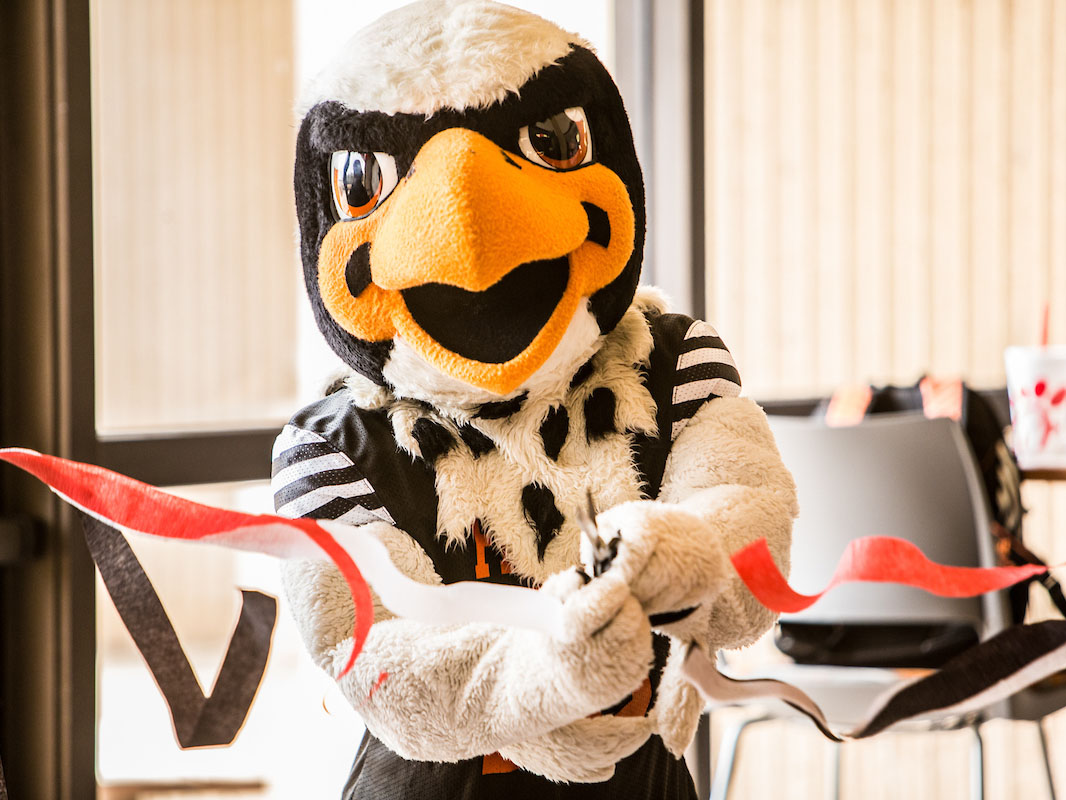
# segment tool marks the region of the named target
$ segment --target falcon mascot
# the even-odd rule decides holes
[[[374,624],[353,669],[341,676],[352,650],[353,606],[343,577],[325,562],[288,562],[285,588],[308,651],[339,684],[368,727],[345,791],[345,798],[695,798],[682,754],[693,735],[703,703],[681,674],[681,659],[692,642],[709,652],[749,644],[774,623],[734,574],[727,554],[765,536],[780,567],[786,569],[796,494],[760,408],[740,395],[740,378],[730,354],[710,324],[668,312],[660,295],[638,287],[645,223],[643,184],[628,120],[616,86],[587,43],[535,15],[487,0],[423,0],[389,14],[355,35],[308,88],[297,144],[295,186],[304,277],[318,327],[351,372],[286,425],[273,448],[273,485],[278,513],[362,525],[385,544],[399,569],[424,584],[483,581],[539,588],[562,601],[564,625],[556,635],[480,623],[437,628],[394,616],[375,598]],[[583,546],[578,514],[592,504],[600,547]]]

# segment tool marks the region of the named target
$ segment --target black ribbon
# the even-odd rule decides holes
[[[982,693],[1002,681],[1007,680],[1038,659],[1066,646],[1066,620],[1052,620],[1026,625],[1016,625],[953,658],[941,669],[902,688],[870,719],[850,734],[852,738],[865,738],[880,732],[897,722],[961,703]]]
[[[205,695],[186,654],[150,580],[121,532],[90,516],[81,514],[87,544],[117,611],[146,663],[167,704],[178,743],[183,749],[231,744],[243,726],[266,669],[277,612],[276,598],[257,591],[243,590],[241,612],[211,693]],[[2,777],[0,773],[0,800],[4,799]]]

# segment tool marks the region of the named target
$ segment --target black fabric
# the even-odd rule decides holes
[[[561,800],[603,800],[623,797],[638,800],[693,800],[696,796],[686,765],[669,754],[658,737],[653,737],[636,754],[618,764],[614,778],[602,784],[555,784],[524,771],[482,775],[482,758],[451,764],[405,761],[369,734],[360,748],[344,796],[348,800],[367,798],[390,800],[401,798],[507,798],[557,798]],[[475,579],[474,554],[471,547],[445,547],[436,534],[436,497],[431,466],[420,460],[415,462],[396,448],[385,410],[369,412],[355,408],[341,391],[298,414],[292,424],[318,432],[363,468],[400,528],[409,533],[428,554],[445,583]],[[644,381],[659,407],[657,414],[663,437],[635,436],[634,460],[643,478],[645,497],[657,497],[670,444],[670,404],[678,347],[692,321],[686,317],[653,314],[648,316],[655,345]],[[669,648],[669,639],[656,633],[653,642],[656,660],[649,676],[654,706]],[[522,584],[517,575],[501,573],[499,554],[491,544],[491,531],[485,531],[490,544],[484,551],[492,582]],[[524,397],[483,406],[478,416],[501,419],[520,410]],[[579,370],[571,384],[577,386],[591,374],[591,362]],[[547,445],[558,434],[541,434]],[[562,516],[551,497],[551,509]],[[549,427],[562,426],[557,419]]]
[[[677,361],[686,334],[694,320],[684,315],[652,312],[646,315],[654,343],[649,364],[645,371],[644,382],[657,406],[656,419],[659,436],[636,435],[634,441],[635,458],[644,479],[644,494],[651,499],[657,498],[671,444],[671,432],[674,411],[672,401]]]
[[[391,349],[391,342],[370,343],[351,336],[332,320],[318,292],[318,254],[322,241],[334,223],[328,169],[328,157],[333,151],[388,152],[395,157],[398,175],[408,173],[421,147],[438,132],[460,126],[477,132],[496,143],[512,161],[522,158],[517,138],[521,128],[570,107],[583,107],[593,140],[595,161],[615,172],[627,188],[635,219],[633,252],[618,277],[591,297],[591,310],[604,334],[614,328],[631,302],[639,276],[645,232],[644,187],[627,116],[620,95],[606,70],[591,51],[577,46],[567,56],[541,70],[516,93],[487,108],[462,110],[444,109],[427,118],[424,114],[386,114],[370,109],[350,109],[337,102],[322,102],[307,113],[298,132],[294,182],[305,282],[317,323],[334,351],[351,366],[379,384],[385,383],[380,371]],[[602,227],[597,225],[597,237],[602,235]]]
[[[414,321],[438,343],[453,353],[483,363],[504,363],[520,355],[545,326],[561,300],[568,284],[570,273],[569,257],[526,263],[510,271],[494,285],[483,291],[470,291],[454,286],[432,283],[401,290],[402,297]]]
[[[321,469],[309,472],[302,468],[304,474],[283,484],[281,475],[284,470],[324,456],[339,453],[338,449],[327,440],[293,445],[281,450],[272,463],[272,485],[274,492],[274,506],[276,511],[282,511],[286,505],[321,489],[337,487],[336,491],[325,493],[333,497],[322,497],[317,507],[303,511],[298,515],[321,519],[337,519],[359,506],[386,521],[389,515],[380,512],[384,504],[373,490],[368,491],[361,484],[367,482],[362,472],[353,464],[343,468]],[[286,514],[295,513],[295,509],[285,509]]]
[[[558,784],[523,770],[494,774],[482,775],[482,758],[475,758],[452,764],[401,760],[368,732],[362,742],[341,797],[346,800],[698,800],[686,763],[671,756],[658,736],[653,736],[635,753],[617,764],[614,776],[606,782],[589,784]]]
[[[677,372],[676,383],[681,384],[702,380],[718,378],[727,380],[740,385],[740,377],[736,368],[730,364],[715,362],[709,362],[688,367]],[[705,339],[710,337],[698,337],[689,341],[695,341],[699,339]],[[697,348],[687,348],[686,352]],[[719,345],[723,350],[725,345]]]
[[[346,497],[335,497],[319,506],[304,516],[315,519],[337,519],[357,507],[363,508],[369,511],[373,511],[383,508],[383,503],[374,495],[356,498]]]
[[[275,507],[279,509],[288,503],[316,489],[327,486],[338,486],[353,483],[364,479],[362,473],[355,467],[341,468],[321,471],[292,482],[275,492],[274,499]]]
[[[448,554],[436,536],[436,497],[433,470],[424,461],[414,459],[396,445],[391,424],[384,409],[369,411],[358,408],[352,403],[348,392],[341,391],[324,398],[298,412],[290,422],[296,427],[319,434],[340,452],[348,456],[371,481],[376,494],[396,521],[397,526],[412,536],[436,563],[440,560],[443,578],[449,583],[446,573],[460,571],[448,568],[455,562],[456,547]]]
[[[691,419],[696,413],[707,401],[710,397],[702,397],[674,404],[673,415],[673,419],[678,420],[686,419]]]
[[[271,478],[275,476],[284,469],[296,463],[326,455],[336,452],[335,448],[327,442],[313,442],[294,446],[283,451],[271,462]]]
[[[614,393],[606,387],[599,387],[592,392],[586,400],[584,406],[587,439],[590,441],[602,438],[616,430],[615,421],[616,399]]]
[[[546,455],[553,460],[557,460],[568,435],[569,427],[569,416],[565,407],[560,405],[551,408],[542,423],[539,430]]]
[[[653,631],[652,637],[653,655],[653,667],[649,675],[650,696],[647,709],[654,708],[657,697],[658,689],[661,682],[663,668],[668,658],[670,649],[670,640],[668,636]],[[600,712],[604,716],[615,715],[621,712],[632,699],[633,695],[631,694],[615,705]],[[657,624],[653,619],[649,619],[653,627]],[[684,615],[690,613],[693,609],[688,609]]]
[[[707,358],[701,363],[695,363],[683,368],[676,368],[673,378],[675,396],[680,389],[684,391],[683,396],[688,396],[688,386],[709,380],[724,381],[736,385],[738,394],[741,383],[738,371],[731,363],[724,363],[717,359],[723,355],[728,355],[728,350],[721,339],[714,335],[684,337],[679,346],[680,355],[694,354]],[[690,400],[674,401],[670,437],[675,439],[681,430],[675,432],[674,428],[685,425],[705,403],[723,395],[722,390],[714,391],[710,388],[700,387],[698,394]]]
[[[558,534],[565,520],[563,515],[556,505],[554,495],[549,488],[540,484],[534,483],[524,487],[522,491],[522,505],[526,519],[536,532],[538,557],[543,560],[546,549]]]
[[[774,642],[780,650],[800,664],[825,664],[839,666],[901,668],[937,668],[979,642],[978,633],[971,624],[825,624],[781,621],[777,629]]]

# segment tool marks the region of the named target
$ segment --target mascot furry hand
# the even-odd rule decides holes
[[[680,674],[681,655],[692,640],[711,651],[748,644],[769,627],[773,617],[750,596],[730,567],[727,553],[764,536],[785,567],[796,497],[761,410],[739,396],[739,373],[711,326],[667,311],[658,295],[637,289],[644,233],[644,189],[627,118],[616,87],[587,44],[538,17],[488,0],[425,0],[388,15],[358,35],[312,84],[297,144],[295,183],[306,284],[321,332],[353,371],[328,397],[299,412],[279,436],[274,451],[274,489],[278,513],[365,525],[386,544],[396,564],[412,578],[432,584],[482,580],[538,587],[562,599],[566,624],[557,636],[474,623],[440,629],[393,617],[379,602],[364,651],[339,683],[369,728],[347,788],[352,797],[695,797],[681,754],[694,732],[702,703]],[[292,562],[284,582],[307,647],[321,668],[337,677],[349,658],[354,611],[340,574],[322,563]],[[578,514],[591,498],[612,563],[591,581],[582,571]]]

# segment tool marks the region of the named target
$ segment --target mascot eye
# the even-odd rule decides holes
[[[330,170],[332,193],[335,209],[340,221],[358,219],[369,215],[391,192],[398,182],[394,157],[385,153],[360,153],[349,151],[336,151],[331,155]]]
[[[519,133],[519,145],[524,157],[533,162],[557,170],[567,170],[592,162],[592,142],[588,123],[582,108],[573,107],[535,124],[522,127]]]

